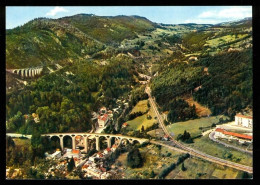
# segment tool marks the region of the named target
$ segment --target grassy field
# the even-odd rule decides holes
[[[238,170],[231,168],[208,162],[201,159],[195,158],[189,158],[183,162],[186,169],[186,171],[182,171],[181,169],[181,165],[177,166],[176,169],[175,169],[166,176],[166,179],[232,179],[241,178],[240,176],[241,172]]]
[[[130,114],[137,112],[146,112],[148,110],[148,106],[147,105],[148,100],[141,100],[141,102],[140,100],[132,110]]]
[[[246,34],[238,34],[236,39],[235,35],[228,35],[220,37],[213,39],[207,41],[205,45],[207,45],[211,47],[218,47],[218,45],[223,44],[229,42],[231,42],[244,37],[248,35]]]
[[[151,109],[149,109],[148,113],[145,114],[141,116],[135,118],[135,119],[128,121],[127,122],[129,126],[128,128],[127,126],[127,130],[139,130],[142,128],[142,124],[146,130],[147,127],[153,126],[152,125],[157,122],[157,121],[158,120],[154,119],[155,115],[154,111]],[[147,106],[147,100],[141,100],[143,101],[139,101],[136,106],[132,109],[131,113],[141,111],[141,112],[145,112],[146,111],[148,107]],[[148,121],[147,117],[148,114],[153,118],[149,120]]]
[[[214,123],[217,123],[221,117],[224,119],[226,119],[226,117],[221,115],[217,116],[214,116],[202,118],[191,120],[183,122],[178,122],[167,126],[167,128],[169,131],[174,133],[174,138],[176,139],[178,135],[179,134],[183,134],[184,130],[188,131],[191,135],[191,137],[197,136],[197,135],[201,134],[202,131],[198,128],[200,127],[204,127],[211,126],[213,122]]]
[[[188,145],[189,147],[197,149],[202,152],[204,152],[210,155],[225,159],[234,162],[242,164],[249,166],[252,166],[252,156],[248,154],[243,153],[231,148],[228,148],[209,139],[209,138],[208,134],[200,138],[194,139],[194,143]],[[230,154],[230,158],[229,156]]]

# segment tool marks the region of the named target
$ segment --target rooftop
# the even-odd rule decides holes
[[[236,117],[239,117],[251,119],[254,117],[248,115],[247,117],[247,115],[237,114],[236,113]]]
[[[253,138],[254,137],[249,135],[236,133],[232,132],[229,132],[223,129],[219,128],[218,128],[214,131],[219,132],[220,132],[226,135],[229,135],[244,139],[248,139],[252,140]]]
[[[98,119],[105,121],[107,120],[108,116],[108,114],[104,114],[103,116],[99,116]]]

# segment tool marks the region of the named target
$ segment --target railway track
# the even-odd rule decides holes
[[[163,119],[160,114],[155,103],[155,102],[150,93],[150,88],[147,86],[145,90],[149,97],[149,101],[152,107],[156,114],[161,127],[163,129],[164,133],[168,135],[173,143],[174,143],[174,147],[177,148],[182,149],[179,151],[185,151],[191,155],[201,158],[208,161],[216,163],[222,165],[234,168],[240,170],[245,171],[251,173],[253,173],[253,168],[249,166],[247,166],[229,161],[219,158],[212,156],[194,149],[186,146],[175,140],[169,133],[169,132],[163,122]]]

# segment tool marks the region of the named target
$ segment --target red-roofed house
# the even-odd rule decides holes
[[[74,157],[79,158],[81,155],[81,151],[77,149],[72,149],[71,152],[68,152],[66,153],[67,157],[72,158],[70,157]]]
[[[106,168],[100,167],[101,172],[106,172],[107,171]]]
[[[108,121],[108,114],[104,114],[104,115],[98,117],[98,121],[99,127],[104,127]]]
[[[128,126],[129,125],[125,122],[124,124],[123,122],[122,128],[124,128]]]
[[[170,140],[168,139],[170,139],[168,135],[164,135],[163,140],[168,141]]]
[[[244,134],[237,133],[231,132],[229,132],[221,128],[217,128],[215,131],[215,136],[216,138],[221,137],[219,138],[234,139],[243,140],[251,142],[253,140],[253,136]]]
[[[97,152],[97,157],[100,158],[104,157],[103,156],[103,155],[100,151],[98,154]]]
[[[237,114],[235,117],[235,124],[241,126],[245,127],[252,128],[253,120],[252,116],[246,116],[241,114]]]
[[[104,152],[106,154],[110,153],[111,151],[111,149],[109,147],[105,149]]]
[[[117,146],[117,145],[114,144],[111,149],[112,153],[113,152],[116,150]]]

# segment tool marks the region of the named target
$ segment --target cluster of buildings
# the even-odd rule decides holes
[[[113,114],[112,110],[107,110],[107,108],[105,107],[101,107],[99,111],[97,112],[99,113],[93,112],[92,113],[92,118],[93,122],[95,120],[97,120],[97,123],[99,128],[103,128],[106,127],[107,124],[109,120],[113,120]]]
[[[39,123],[40,121],[38,114],[34,113],[32,113],[32,116],[35,122],[35,123]],[[26,121],[28,120],[29,116],[29,114],[25,114],[24,117]]]
[[[222,138],[230,140],[236,140],[240,143],[252,143],[253,141],[253,136],[251,135],[242,134],[238,133],[232,132],[227,131],[221,128],[216,128],[214,137],[217,139],[218,138]]]
[[[55,173],[59,173],[58,172],[64,175],[64,176],[68,175],[67,166],[68,165],[67,160],[63,160],[61,161],[60,161],[58,165],[53,166],[47,170],[49,171],[45,173],[44,174],[44,175],[46,179],[51,176],[56,176]]]
[[[109,155],[116,150],[118,146],[115,143],[111,148],[107,148],[102,152],[98,152],[93,155],[84,163],[82,167],[82,171],[85,173],[84,176],[85,177],[90,177],[98,179],[106,179],[110,177],[113,173],[113,171],[107,171],[103,164],[103,160],[105,156]]]

